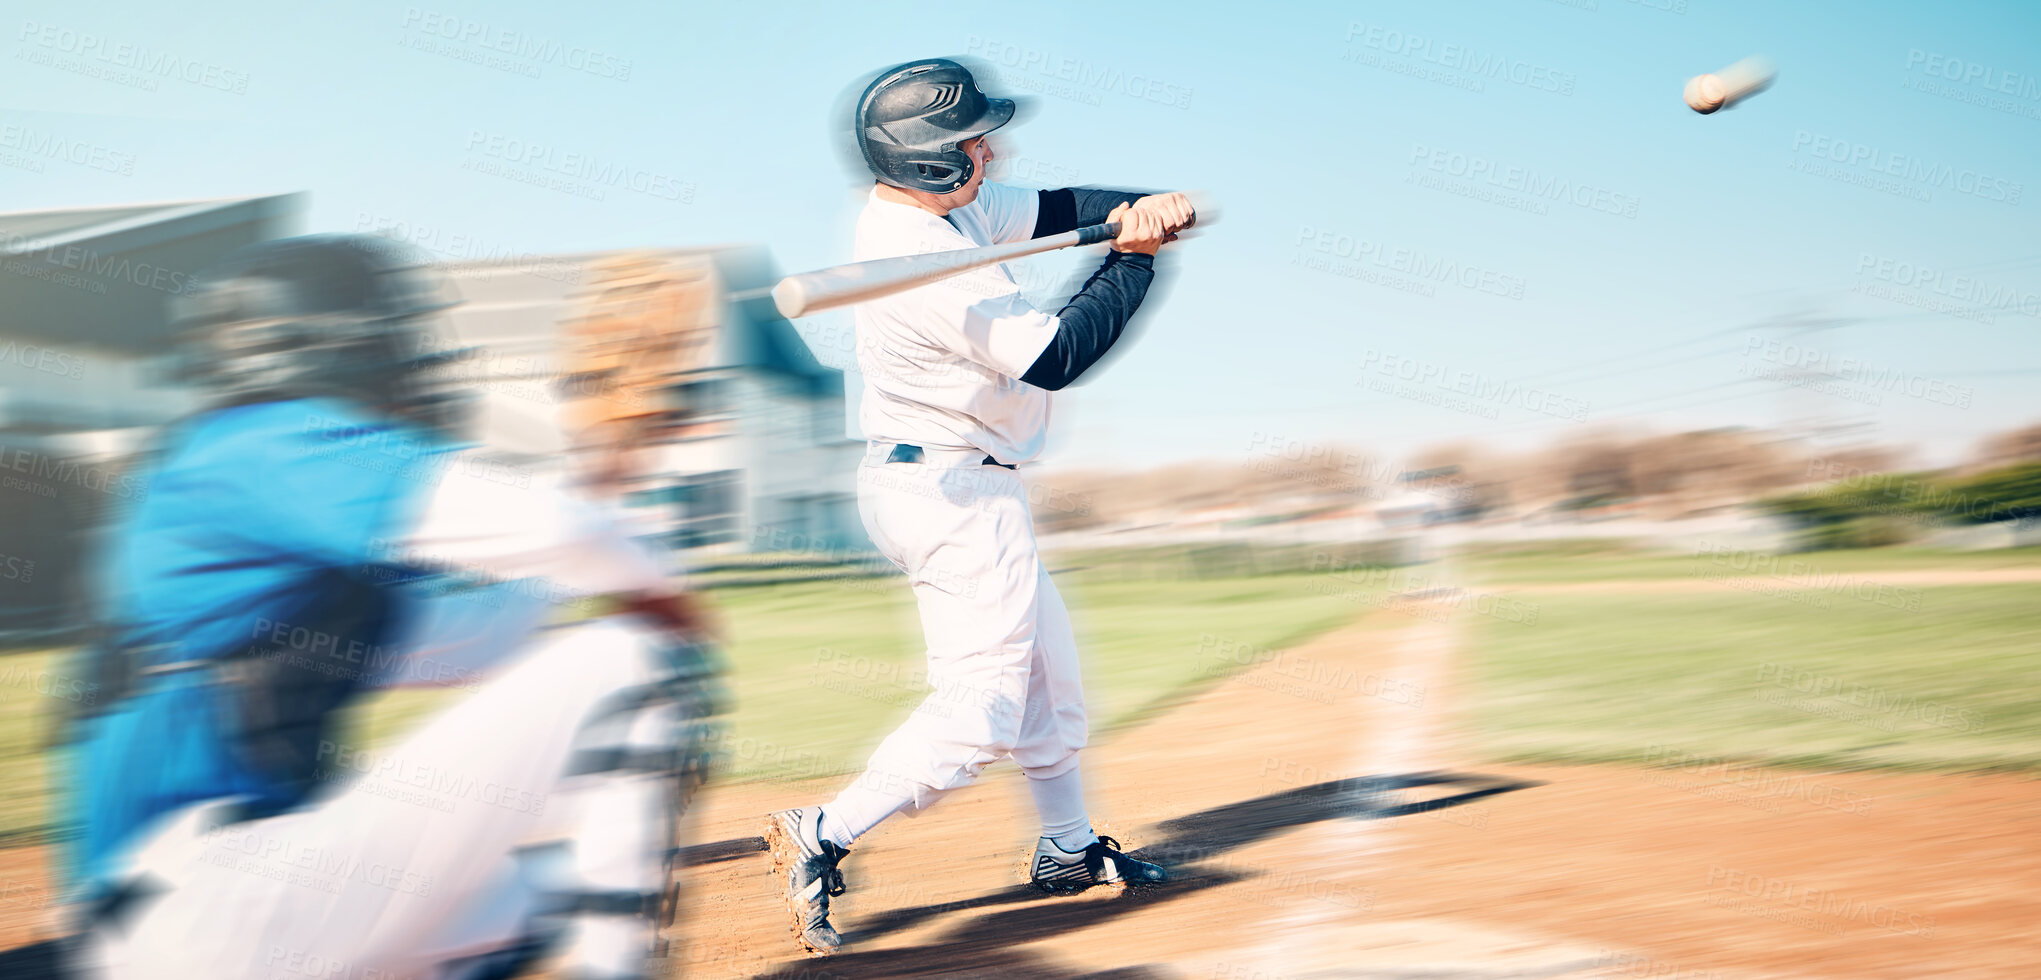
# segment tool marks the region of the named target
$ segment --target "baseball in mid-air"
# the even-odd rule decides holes
[[[1739,101],[1768,87],[1777,75],[1769,60],[1752,55],[1716,72],[1695,76],[1687,82],[1684,92],[1685,103],[1697,113],[1709,114]]]
[[[1698,113],[1709,114],[1721,108],[1725,101],[1726,89],[1719,77],[1711,72],[1693,77],[1686,83],[1684,94],[1687,105]]]

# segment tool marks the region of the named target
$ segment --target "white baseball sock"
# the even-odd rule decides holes
[[[912,798],[866,787],[862,778],[847,787],[833,800],[823,807],[819,830],[820,836],[846,848],[885,819],[913,802]]]
[[[1042,836],[1056,843],[1059,848],[1071,853],[1080,851],[1097,839],[1091,828],[1083,797],[1082,784],[1079,767],[1073,766],[1061,774],[1048,778],[1029,778],[1028,782],[1042,823]]]

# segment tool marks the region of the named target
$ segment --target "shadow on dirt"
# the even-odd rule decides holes
[[[1176,877],[1167,886],[1127,891],[1108,900],[1053,898],[1022,885],[955,902],[896,909],[862,920],[844,938],[851,951],[879,937],[959,913],[993,910],[987,914],[964,917],[934,941],[912,948],[840,953],[825,959],[793,963],[759,977],[783,980],[866,980],[879,977],[945,976],[1029,978],[1033,980],[1138,980],[1175,975],[1161,966],[1089,973],[1065,967],[1016,946],[1099,925],[1149,904],[1172,901],[1214,887],[1253,877],[1257,873],[1227,867],[1218,859],[1234,850],[1313,823],[1337,819],[1386,819],[1430,812],[1533,786],[1536,782],[1473,774],[1435,772],[1335,780],[1250,799],[1159,823],[1160,839],[1130,853],[1169,867]],[[1405,792],[1435,787],[1451,790],[1447,795],[1406,802]]]
[[[1254,877],[1257,872],[1226,867],[1220,858],[1232,851],[1308,824],[1337,819],[1384,819],[1421,814],[1540,784],[1534,782],[1473,774],[1436,772],[1334,780],[1227,805],[1161,822],[1155,829],[1159,839],[1131,853],[1171,868],[1176,880],[1161,887],[1127,891],[1111,898],[1053,898],[1022,884],[961,901],[894,909],[863,920],[845,938],[851,951],[882,936],[962,913],[951,929],[927,944],[909,948],[841,953],[828,959],[797,962],[760,976],[787,980],[865,980],[869,978],[927,976],[1026,978],[1030,980],[1151,980],[1175,974],[1162,966],[1090,972],[1064,967],[1039,954],[1013,947],[1097,926],[1154,903],[1174,901],[1210,888]],[[44,942],[0,952],[0,979],[59,978],[58,943]],[[765,850],[762,838],[745,837],[694,845],[677,855],[681,864],[699,866],[741,859]],[[1452,791],[1442,796],[1406,802],[1405,793],[1435,787]]]
[[[64,975],[61,968],[62,958],[62,940],[46,940],[36,943],[0,952],[0,976],[12,980],[57,980]]]

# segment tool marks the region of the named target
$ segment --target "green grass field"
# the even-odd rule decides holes
[[[1540,618],[1531,626],[1485,621],[1472,628],[1463,666],[1468,682],[1459,717],[1494,757],[1512,760],[1638,762],[1690,755],[1796,766],[2041,771],[2041,583],[1927,588],[1898,596],[1919,600],[1916,610],[1865,601],[1847,592],[1563,595],[1535,596]],[[1565,570],[1564,580],[1589,580],[1578,567]],[[1913,556],[1899,555],[1893,567],[1914,568]],[[1876,572],[1875,562],[1859,559],[1857,572]]]
[[[1575,539],[1478,548],[1463,557],[1462,566],[1473,576],[1492,585],[1558,583],[1604,580],[1672,579],[1692,576],[1698,564],[1712,571],[1730,572],[1726,566],[1716,565],[1689,552],[1650,551],[1611,541]],[[1893,548],[1840,550],[1777,555],[1778,562],[1801,561],[1816,575],[1931,570],[1990,570],[2014,568],[2041,568],[2041,548],[2000,549],[1985,551],[1961,551],[1901,547]]]
[[[735,708],[726,719],[728,771],[724,779],[801,778],[855,770],[927,690],[921,679],[923,644],[910,593],[901,578],[891,576],[721,588],[712,593],[731,641],[726,653]],[[1079,572],[1058,577],[1079,635],[1094,733],[1133,722],[1247,665],[1242,650],[1285,647],[1353,619],[1365,610],[1346,600],[1311,588],[1313,576],[1293,574],[1239,578],[1129,579]],[[45,826],[47,756],[41,746],[55,702],[24,682],[0,688],[0,845],[33,839],[33,830]],[[348,738],[370,745],[385,744],[466,691],[404,690],[374,696],[352,720],[357,732]],[[57,668],[58,653],[8,654],[0,665],[26,674]]]
[[[0,848],[28,842],[23,837],[43,826],[47,795],[45,789],[51,759],[46,739],[64,702],[44,692],[67,690],[69,686],[55,676],[63,659],[55,652],[39,651],[0,656]]]
[[[910,594],[899,578],[718,589],[713,596],[728,623],[730,680],[736,707],[727,720],[731,778],[794,777],[854,770],[927,691],[922,679],[923,641]],[[1244,665],[1226,651],[1288,646],[1355,618],[1362,610],[1350,603],[1309,589],[1310,577],[1295,575],[1180,581],[1105,581],[1077,574],[1061,582],[1080,642],[1094,732],[1133,722]]]
[[[1830,591],[1825,606],[1754,592],[1524,595],[1539,611],[1533,624],[1476,617],[1467,631],[1458,717],[1494,758],[1636,762],[1676,753],[1819,766],[2041,770],[2041,583],[1922,588],[1917,609],[1891,608]],[[1351,620],[1386,631],[1409,623],[1348,599],[1355,581],[1308,571],[1322,553],[1294,548],[1269,550],[1178,549],[1164,553],[1061,556],[1059,580],[1080,636],[1094,731],[1103,734],[1149,717],[1253,661],[1244,651],[1285,648]],[[734,711],[727,717],[728,779],[799,778],[851,771],[922,696],[922,642],[910,595],[900,578],[879,576],[723,587],[711,593],[725,620]],[[59,653],[44,651],[0,656],[0,846],[35,841],[47,823],[48,725],[66,685]],[[1481,551],[1460,561],[1478,587],[1690,577],[1694,560],[1575,541]],[[1957,553],[1886,549],[1807,556],[1823,574],[1874,575],[1884,570],[2041,568],[2036,550]],[[354,719],[356,740],[385,744],[463,692],[401,691],[374,697]]]

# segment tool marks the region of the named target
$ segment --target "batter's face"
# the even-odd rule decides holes
[[[899,200],[905,200],[933,213],[945,215],[952,210],[966,206],[975,201],[981,186],[987,178],[990,165],[997,157],[992,141],[985,135],[958,142],[957,148],[968,155],[973,162],[973,173],[969,180],[956,190],[943,194],[894,187],[882,183],[877,186],[880,195]]]
[[[973,159],[974,165],[973,176],[961,190],[969,189],[974,199],[978,188],[987,177],[992,162],[996,159],[995,145],[990,135],[972,138],[959,145],[959,149],[963,151]]]
[[[991,139],[987,136],[980,136],[958,143],[958,149],[968,155],[973,161],[973,173],[969,180],[960,188],[947,194],[937,196],[940,206],[947,210],[963,207],[975,201],[982,183],[986,180],[990,165],[996,156]]]

